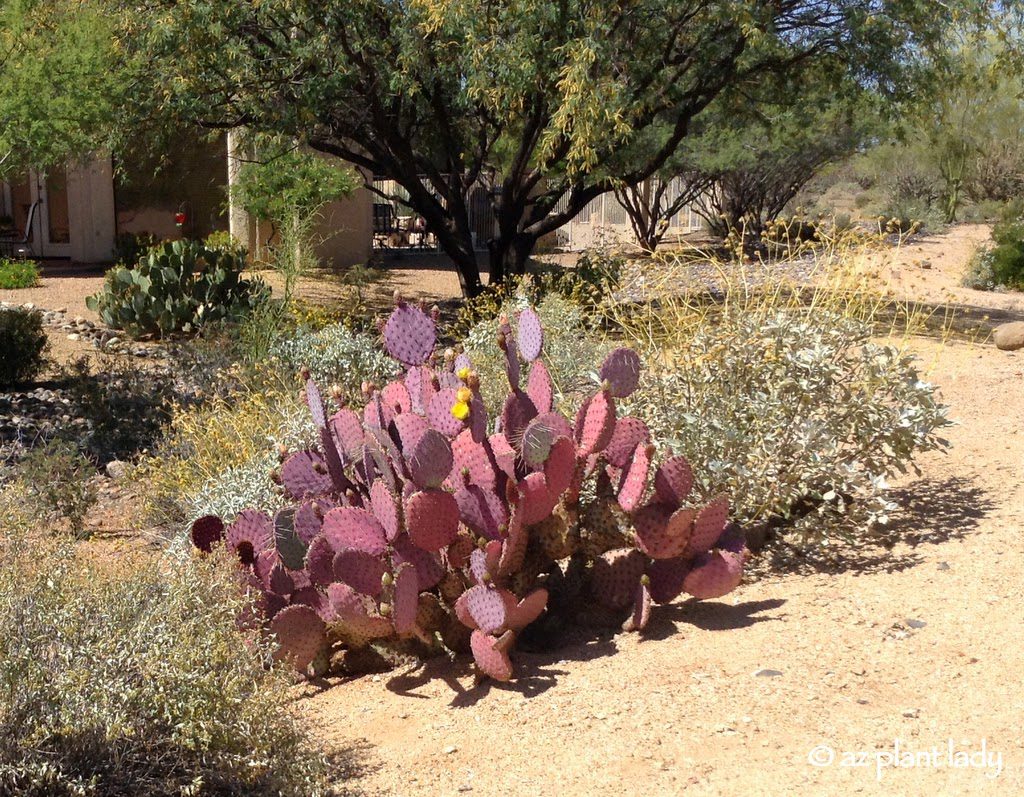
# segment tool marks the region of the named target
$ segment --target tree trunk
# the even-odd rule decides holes
[[[537,236],[526,233],[515,233],[509,237],[501,236],[488,241],[490,272],[490,284],[495,285],[507,279],[525,273],[526,265],[535,245]]]

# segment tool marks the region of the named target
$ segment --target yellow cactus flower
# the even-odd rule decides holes
[[[466,420],[470,413],[470,408],[468,404],[459,400],[452,406],[451,413],[455,418],[461,421]]]
[[[472,398],[472,391],[467,387],[460,387],[456,394],[457,401],[461,403],[468,404]]]
[[[463,381],[463,382],[467,381],[471,373],[471,369],[468,367],[463,367],[456,372],[459,379]]]

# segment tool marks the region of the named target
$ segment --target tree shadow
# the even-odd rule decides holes
[[[955,476],[944,478],[921,478],[906,487],[893,490],[889,496],[899,507],[888,527],[859,535],[855,539],[832,546],[799,548],[782,538],[775,539],[767,545],[754,570],[797,573],[896,572],[916,566],[924,559],[918,549],[923,545],[937,545],[964,537],[977,529],[982,519],[995,508],[996,502],[972,479]]]
[[[383,797],[384,792],[377,790],[369,791],[359,782],[382,769],[379,757],[374,753],[375,747],[363,738],[332,749],[326,755],[328,772],[330,779],[334,785],[331,794],[335,797]]]

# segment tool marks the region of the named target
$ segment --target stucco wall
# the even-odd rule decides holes
[[[115,242],[115,214],[112,165],[110,157],[100,157],[85,163],[68,166],[67,174],[68,216],[70,231],[71,260],[88,264],[106,262],[112,260]]]

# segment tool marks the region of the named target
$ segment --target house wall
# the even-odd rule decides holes
[[[558,231],[560,246],[571,251],[577,251],[604,246],[635,246],[637,241],[625,210],[611,192],[595,198],[571,221]],[[685,207],[671,218],[664,240],[666,244],[676,241],[681,237],[702,229],[704,221],[689,207]]]

